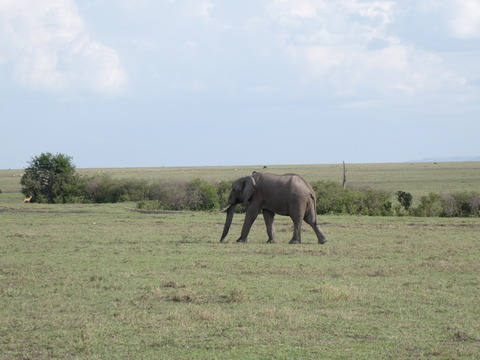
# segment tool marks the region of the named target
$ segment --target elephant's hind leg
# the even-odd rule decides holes
[[[268,235],[268,239],[267,243],[276,243],[275,231],[274,226],[274,219],[275,213],[272,212],[268,210],[264,209],[263,211],[263,215],[266,226],[267,233]]]
[[[316,221],[310,217],[308,215],[304,220],[311,226],[315,233],[317,237],[318,241],[319,244],[323,244],[328,241],[325,235],[318,225]]]
[[[300,244],[301,242],[301,231],[302,221],[301,217],[291,217],[294,224],[294,229],[293,236],[289,243],[292,244]]]

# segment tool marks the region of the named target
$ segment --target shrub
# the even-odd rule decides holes
[[[85,184],[81,177],[75,173],[75,167],[72,163],[72,158],[63,154],[43,153],[39,156],[32,158],[20,181],[22,188],[22,193],[26,196],[33,196],[32,202],[63,203],[70,202],[74,200],[77,202],[84,198],[84,194]]]
[[[415,208],[410,209],[409,214],[413,216],[436,217],[459,217],[480,216],[480,194],[476,192],[458,192],[442,195],[432,192],[427,195],[421,197],[419,206]]]
[[[148,187],[147,198],[153,202],[142,202],[137,205],[143,207],[147,206],[151,209],[153,207],[164,210],[188,210],[199,211],[212,210],[219,207],[219,189],[213,184],[201,179],[195,179],[189,182],[177,181],[160,181],[152,184]]]
[[[338,183],[331,181],[318,181],[311,184],[317,196],[317,214],[357,214],[374,216],[379,215],[384,216],[392,214],[392,204],[390,201],[390,194],[385,191],[366,188],[362,189],[345,189]]]
[[[317,201],[317,214],[326,214],[331,213],[338,214],[346,212],[344,206],[344,199],[346,192],[341,186],[341,185],[335,182],[331,181],[322,181],[324,180],[312,183],[312,187],[316,195]]]
[[[109,176],[105,175],[103,176],[96,176],[91,178],[87,180],[86,189],[87,194],[89,199],[93,202],[98,203],[115,203],[121,200],[122,191],[117,181],[115,181]]]
[[[149,189],[148,182],[144,180],[140,179],[113,180],[110,176],[105,175],[101,176],[96,176],[86,179],[85,192],[89,200],[96,203],[113,203],[125,201],[139,201],[148,199]]]
[[[228,204],[228,200],[230,192],[232,188],[234,181],[230,181],[222,180],[217,186],[217,196],[220,206],[225,206]]]
[[[186,188],[186,192],[187,198],[186,205],[189,210],[211,210],[219,206],[218,198],[217,189],[214,184],[209,183],[204,180],[198,178],[187,184]]]
[[[364,195],[363,203],[364,207],[362,214],[372,216],[387,216],[392,214],[392,204],[389,199],[390,199],[390,195],[388,192],[380,190],[367,189],[363,191]]]
[[[126,179],[120,181],[120,186],[123,190],[123,194],[121,196],[121,201],[139,201],[143,200],[148,199],[149,189],[149,185],[147,181],[142,179]]]
[[[420,203],[418,207],[411,210],[411,215],[415,216],[426,217],[433,217],[440,216],[444,215],[442,197],[436,193],[432,192],[427,195],[420,198]]]
[[[182,210],[186,209],[186,200],[187,196],[186,191],[186,183],[181,181],[159,181],[150,186],[148,199],[157,201],[157,205],[159,209],[168,210]]]
[[[405,210],[407,210],[411,207],[413,198],[412,194],[409,193],[404,191],[397,191],[397,194],[396,192],[398,202],[402,205]]]
[[[443,215],[449,217],[460,217],[479,216],[480,202],[480,194],[473,192],[455,192],[457,193],[448,194],[443,197]]]

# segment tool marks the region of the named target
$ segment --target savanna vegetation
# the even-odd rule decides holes
[[[46,153],[32,159],[21,178],[22,191],[25,196],[33,196],[33,202],[62,203],[112,203],[130,201],[136,201],[140,209],[155,210],[216,210],[225,204],[234,179],[210,181],[200,178],[188,180],[177,179],[148,180],[142,177],[136,178],[115,178],[107,174],[88,176],[77,174],[71,158],[62,154],[53,155]],[[383,216],[403,216],[407,215],[426,217],[459,217],[480,216],[480,192],[473,190],[437,193],[431,190],[421,196],[417,201],[417,205],[413,206],[413,194],[399,189],[395,192],[370,186],[354,184],[345,188],[333,180],[310,180],[318,199],[317,210],[319,214],[337,214]]]
[[[480,352],[480,310],[478,303],[480,280],[479,217],[411,217],[411,209],[422,209],[422,195],[430,205],[448,199],[445,194],[470,193],[478,186],[478,164],[403,164],[383,166],[379,165],[349,166],[349,182],[345,193],[338,188],[335,176],[341,181],[341,174],[334,166],[268,167],[274,173],[296,172],[305,176],[324,195],[349,196],[337,212],[348,215],[347,205],[382,202],[382,193],[388,194],[394,212],[402,211],[404,216],[353,216],[322,210],[318,219],[330,242],[319,246],[312,231],[305,226],[302,245],[289,245],[292,224],[289,218],[278,216],[276,222],[278,244],[267,245],[264,225],[260,219],[253,225],[248,244],[234,243],[242,224],[242,215],[236,215],[227,243],[219,244],[225,215],[212,211],[193,211],[179,205],[177,212],[163,208],[139,209],[138,203],[159,204],[167,186],[187,189],[193,200],[220,194],[220,183],[228,190],[228,182],[259,168],[227,168],[206,168],[142,169],[106,169],[76,170],[83,177],[99,179],[96,189],[134,180],[143,183],[148,195],[156,194],[156,199],[119,198],[118,202],[36,203],[24,204],[19,190],[22,171],[0,170],[0,315],[0,359],[345,359],[477,359]],[[356,175],[372,175],[372,187],[366,188]],[[329,209],[327,201],[320,209]]]
[[[327,245],[317,245],[314,233],[305,227],[302,246],[287,245],[291,235],[291,220],[284,217],[276,217],[278,244],[267,246],[264,225],[260,219],[252,228],[248,245],[234,243],[242,223],[242,215],[236,215],[227,244],[219,244],[224,218],[222,213],[198,211],[139,211],[135,203],[97,204],[22,204],[15,193],[0,195],[0,359],[347,359],[477,359],[480,351],[480,310],[478,303],[480,281],[479,218],[442,218],[378,217],[322,215],[319,222],[329,238]]]

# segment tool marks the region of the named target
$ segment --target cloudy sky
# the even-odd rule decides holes
[[[243,165],[399,162],[430,158],[471,157],[480,155],[480,0],[406,0],[400,1],[330,0],[0,0],[0,169],[25,168],[29,160],[43,152],[60,153],[72,156],[77,167]]]

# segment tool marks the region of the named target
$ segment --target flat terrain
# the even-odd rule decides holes
[[[248,244],[236,244],[244,216],[236,215],[226,244],[219,244],[224,214],[203,212],[139,213],[133,203],[94,205],[58,205],[22,204],[18,194],[2,193],[0,197],[0,359],[358,359],[477,359],[480,352],[480,308],[478,303],[480,284],[480,220],[476,218],[461,219],[330,216],[320,217],[321,225],[329,238],[328,244],[318,245],[311,229],[304,228],[304,245],[288,245],[292,228],[289,218],[277,217],[278,244],[267,245],[263,221],[259,218],[252,229]]]
[[[415,198],[433,191],[438,193],[466,190],[480,191],[480,162],[440,162],[436,163],[402,163],[380,164],[347,164],[347,185],[353,187],[369,187],[391,191],[393,193],[399,190],[407,191],[413,194]],[[264,166],[240,166],[236,167],[202,167],[128,168],[96,169],[77,169],[78,173],[90,176],[96,175],[107,174],[115,178],[140,178],[148,180],[171,179],[191,180],[195,178],[200,178],[210,181],[233,180],[252,173],[252,171],[262,171]],[[267,171],[278,173],[297,173],[305,177],[308,181],[331,180],[341,183],[343,179],[343,168],[341,164],[333,165],[294,165],[268,166]],[[20,192],[21,187],[19,182],[24,170],[0,170],[0,189],[6,192]]]

